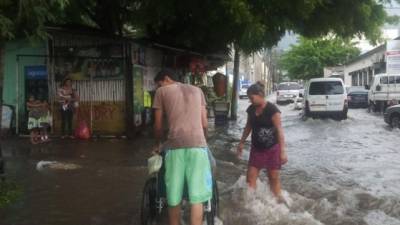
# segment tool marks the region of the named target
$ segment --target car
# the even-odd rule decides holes
[[[366,85],[366,87],[369,91],[368,95],[369,107],[369,111],[377,112],[378,111],[382,112],[394,101],[400,101],[400,75],[376,74],[371,85],[371,86]]]
[[[314,78],[309,81],[306,86],[304,96],[304,114],[306,117],[327,116],[332,116],[339,119],[347,119],[348,108],[347,95],[342,79],[338,78]]]
[[[247,89],[248,89],[250,85],[245,83],[240,85],[239,94],[239,98],[241,99],[249,97],[247,95]]]
[[[301,96],[297,97],[294,104],[294,108],[295,110],[299,110],[303,109],[303,101],[304,101],[303,97],[299,97]]]
[[[347,88],[347,96],[348,104],[349,108],[367,108],[368,106],[368,90],[363,87],[356,86],[352,86]]]
[[[384,121],[389,124],[392,128],[400,128],[400,105],[398,104],[387,108],[384,114]]]
[[[296,82],[282,82],[284,83],[280,83],[277,88],[277,104],[288,103],[288,102],[291,103],[295,102],[295,99],[299,96],[300,90],[303,88]]]

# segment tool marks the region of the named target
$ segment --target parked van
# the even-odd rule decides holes
[[[305,88],[304,99],[304,115],[307,117],[321,116],[325,115],[329,116],[333,116],[340,119],[347,119],[348,106],[346,89],[345,89],[343,81],[339,78],[316,78],[310,80],[307,84]]]
[[[388,106],[393,105],[392,103],[400,101],[400,74],[398,75],[376,74],[370,87],[366,86],[369,91],[368,95],[369,107],[370,111],[384,111]]]

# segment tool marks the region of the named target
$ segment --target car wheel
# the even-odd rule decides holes
[[[391,118],[391,123],[390,123],[392,128],[400,128],[400,116],[398,115],[393,115]]]
[[[155,178],[150,178],[146,183],[143,189],[143,193],[141,205],[141,224],[144,225],[151,225],[154,223],[156,214],[156,184],[157,182]]]
[[[343,112],[341,120],[342,119],[343,120],[347,120],[348,116],[347,117],[347,112]]]
[[[308,102],[306,102],[306,106],[304,108],[304,113],[305,117],[310,117],[311,115],[309,107]]]
[[[343,120],[347,120],[348,116],[347,113],[348,115],[348,107],[345,107],[342,113],[341,118]]]

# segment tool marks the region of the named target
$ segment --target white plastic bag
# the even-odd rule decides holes
[[[159,155],[155,155],[148,159],[148,169],[149,175],[154,174],[152,173],[157,173],[160,169],[162,165],[162,157]]]

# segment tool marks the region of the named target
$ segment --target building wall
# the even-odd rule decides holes
[[[362,59],[358,60],[346,65],[344,71],[345,78],[345,82],[346,86],[353,86],[352,83],[352,76],[353,74],[357,74],[360,76],[360,80],[359,84],[363,84],[366,83],[362,80],[365,79],[365,73],[369,76],[374,75],[376,70],[375,65],[375,64],[380,62],[385,59],[385,49],[383,49],[373,54]],[[369,78],[366,82],[369,84]]]
[[[46,46],[45,42],[33,43],[26,40],[18,40],[16,41],[11,41],[6,43],[5,46],[4,70],[3,103],[4,104],[12,105],[19,115],[19,119],[24,117],[26,111],[25,108],[25,67],[29,66],[46,65],[46,58],[42,56],[46,53]],[[17,55],[20,55],[19,59],[17,64]],[[30,56],[21,56],[23,55],[32,55]],[[36,56],[40,56],[42,57],[34,57]]]

